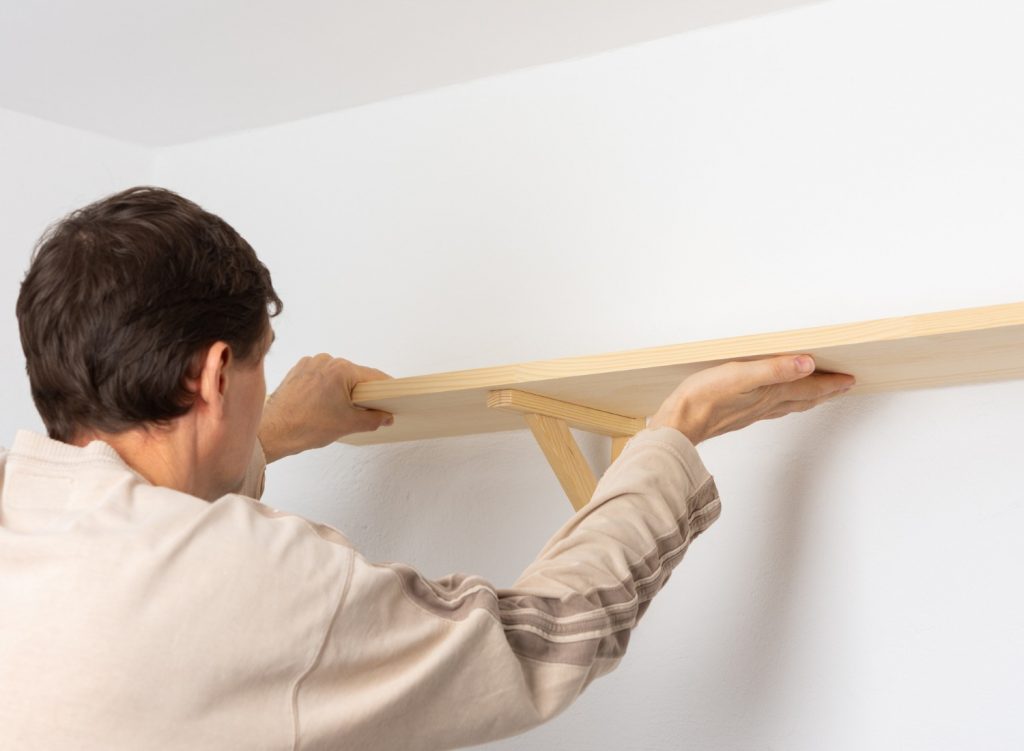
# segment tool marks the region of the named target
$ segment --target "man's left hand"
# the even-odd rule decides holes
[[[268,462],[310,449],[323,447],[350,433],[376,430],[394,417],[388,412],[359,407],[353,404],[351,395],[356,383],[393,378],[379,370],[358,365],[345,359],[322,353],[312,357],[303,357],[288,373],[266,402],[259,430],[259,438]]]

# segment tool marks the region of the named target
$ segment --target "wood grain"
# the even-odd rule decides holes
[[[389,411],[395,415],[395,425],[341,438],[341,443],[364,445],[527,428],[520,413],[488,407],[488,395],[495,390],[514,389],[626,417],[645,418],[654,413],[668,394],[687,376],[702,369],[733,360],[757,359],[774,355],[805,353],[813,355],[819,371],[854,374],[858,382],[848,395],[1024,378],[1024,302],[1014,303],[679,344],[589,356],[575,357],[357,383],[352,395],[356,405]]]
[[[596,488],[596,478],[564,420],[541,414],[524,414],[525,421],[536,439],[574,509],[579,510],[591,499]]]
[[[487,402],[489,407],[514,411],[523,414],[538,414],[562,419],[571,427],[607,436],[631,436],[645,427],[645,419],[623,416],[531,393],[513,389],[504,389],[490,392]]]

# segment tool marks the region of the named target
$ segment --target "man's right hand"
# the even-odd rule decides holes
[[[808,355],[785,355],[749,361],[733,361],[699,371],[684,379],[646,424],[648,428],[670,426],[680,431],[695,445],[706,439],[745,427],[759,420],[777,418],[793,412],[806,410],[844,392],[856,382],[853,375],[838,373],[814,373],[813,359]],[[806,358],[810,365],[809,370],[799,370],[797,358]]]

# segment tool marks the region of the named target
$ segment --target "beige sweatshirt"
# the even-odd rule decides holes
[[[664,426],[637,433],[600,480],[593,498],[558,530],[511,588],[498,588],[478,576],[455,574],[431,581],[404,564],[366,561],[339,530],[260,504],[266,460],[258,443],[241,491],[211,502],[149,483],[101,440],[78,448],[26,430],[17,431],[11,450],[0,450],[0,746],[21,751],[183,749],[341,749],[401,751],[456,748],[521,733],[564,711],[592,680],[612,670],[622,657],[633,628],[690,544],[721,513],[717,488],[693,445],[680,431]]]

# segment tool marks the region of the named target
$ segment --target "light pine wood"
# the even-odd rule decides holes
[[[619,440],[619,452],[626,439],[645,427],[646,419],[618,415],[514,389],[491,391],[487,401],[488,407],[521,413],[532,431],[573,506],[577,510],[590,499],[597,482],[568,427],[572,427],[613,437],[612,462],[617,456],[614,441]]]
[[[487,403],[489,407],[522,413],[546,415],[564,420],[569,426],[608,436],[631,436],[645,427],[646,422],[645,418],[628,417],[518,390],[506,389],[493,391],[488,396]]]
[[[611,444],[610,463],[614,463],[629,440],[630,436],[617,436],[612,438]]]
[[[525,421],[530,428],[574,509],[581,509],[592,497],[596,487],[596,478],[582,453],[565,420],[542,414],[524,414]]]
[[[342,437],[343,444],[362,445],[520,429],[524,427],[521,413],[487,406],[491,391],[513,389],[616,415],[637,418],[649,417],[684,378],[702,369],[733,360],[759,359],[770,355],[807,353],[814,356],[819,371],[850,373],[857,377],[857,385],[846,395],[996,381],[1024,377],[1024,302],[1013,303],[770,333],[764,333],[618,352],[357,383],[351,396],[356,405],[393,412],[395,425]]]

